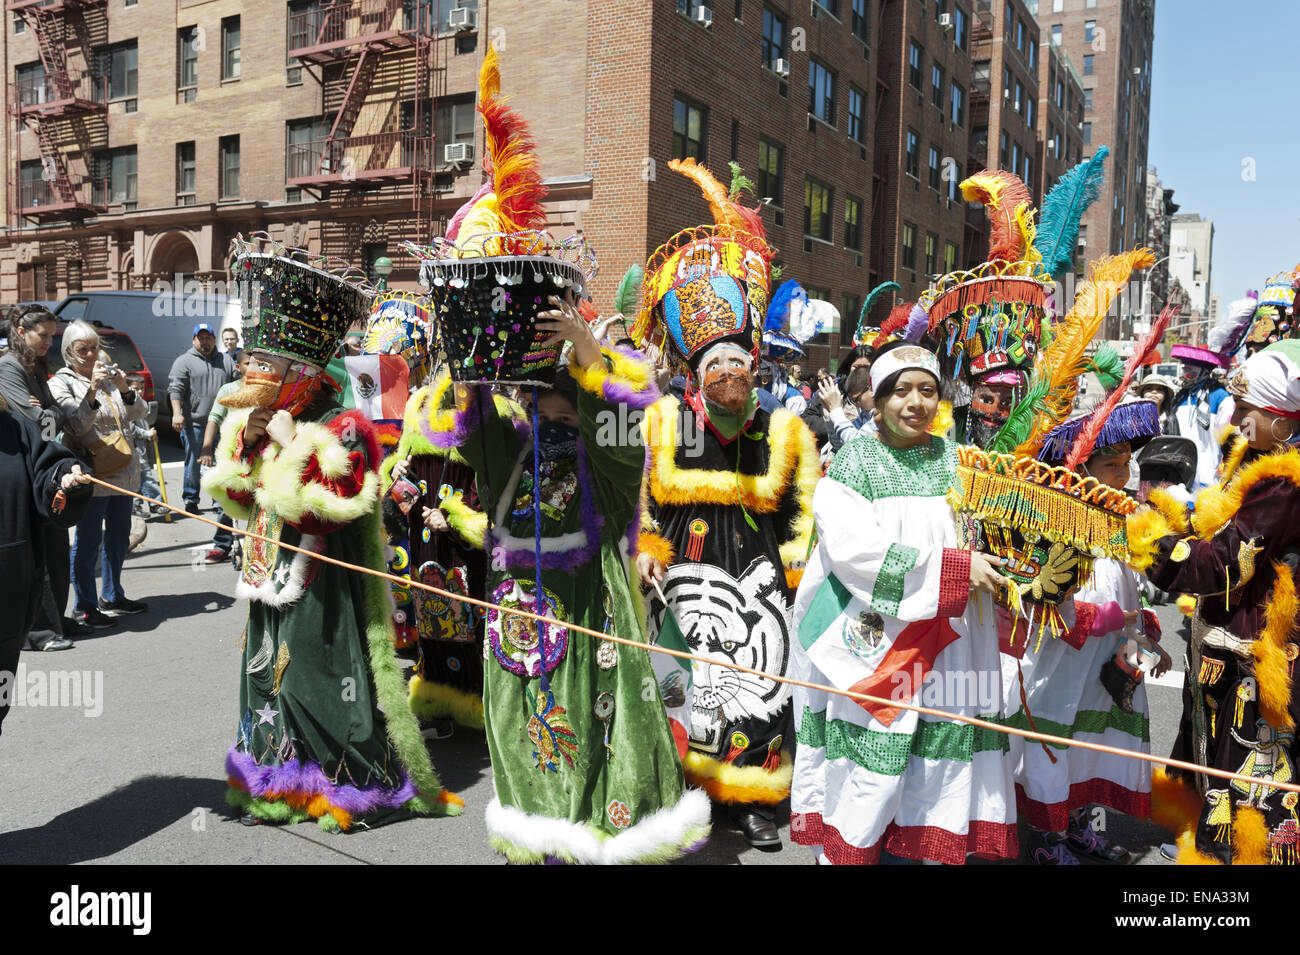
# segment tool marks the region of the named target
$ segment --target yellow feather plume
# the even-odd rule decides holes
[[[1085,373],[1087,364],[1085,349],[1100,327],[1111,305],[1135,270],[1149,267],[1156,259],[1150,249],[1138,249],[1115,256],[1102,258],[1091,265],[1087,281],[1080,287],[1071,310],[1056,326],[1052,344],[1038,355],[1030,391],[1038,390],[1043,382],[1048,382],[1048,390],[1037,409],[1030,435],[1015,449],[1018,456],[1035,457],[1048,432],[1067,418],[1076,396],[1079,376]]]
[[[479,90],[480,100],[492,99],[499,95],[500,87],[500,77],[499,60],[494,46],[490,43],[480,69],[479,80]]]
[[[730,226],[740,231],[748,231],[747,224],[738,213],[729,198],[727,188],[713,176],[708,169],[697,164],[694,158],[689,157],[683,160],[670,160],[669,168],[694,180],[708,202],[716,225]]]

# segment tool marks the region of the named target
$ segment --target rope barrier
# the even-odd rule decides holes
[[[448,599],[516,615],[600,639],[697,662],[721,666],[784,684],[848,698],[853,700],[907,710],[1031,740],[1131,758],[1157,765],[1273,789],[1300,794],[1300,784],[1263,779],[1166,757],[1160,757],[1088,741],[1068,739],[1035,731],[1011,727],[978,718],[956,714],[916,704],[882,698],[776,675],[735,663],[717,660],[605,633],[521,609],[506,607],[482,600],[449,592],[413,579],[350,563],[263,536],[249,530],[231,527],[133,492],[126,491],[88,474],[89,481],[121,494],[152,504],[157,504],[182,517],[191,519],[294,552],[341,568],[360,572],[406,586],[424,590]]]

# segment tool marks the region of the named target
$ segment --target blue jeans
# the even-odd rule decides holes
[[[185,453],[183,485],[183,498],[186,505],[197,510],[200,502],[200,470],[199,457],[201,453],[203,433],[206,423],[187,423],[180,433],[183,448]]]
[[[119,579],[129,544],[132,499],[123,495],[95,496],[77,526],[71,549],[71,570],[77,613],[98,609],[95,581],[95,563],[103,543],[102,578],[102,598],[111,604],[126,597]]]
[[[145,496],[155,500],[160,498],[160,489],[156,478],[155,463],[152,451],[152,442],[145,439],[136,438],[134,444],[141,471],[141,485],[139,493]]]

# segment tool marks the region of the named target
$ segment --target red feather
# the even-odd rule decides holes
[[[907,324],[913,306],[908,302],[894,306],[886,319],[881,325],[878,333],[873,342],[873,347],[889,336],[899,331]]]
[[[538,167],[535,151],[536,146],[525,120],[498,97],[481,103],[479,110],[483,117],[488,148],[485,152],[484,167],[493,177],[495,193],[502,219],[510,231],[543,228],[547,220],[542,201],[546,193]]]
[[[1160,314],[1153,324],[1151,331],[1137,346],[1123,373],[1121,380],[1110,396],[1093,412],[1088,423],[1079,434],[1065,458],[1064,465],[1068,470],[1074,470],[1091,456],[1100,432],[1112,411],[1123,401],[1130,383],[1137,370],[1158,347],[1168,326],[1181,310],[1181,305],[1169,305]]]
[[[960,185],[966,201],[977,201],[985,206],[990,226],[988,260],[1019,261],[1025,253],[1024,238],[1017,221],[1017,214],[1023,205],[1032,206],[1033,200],[1028,188],[1019,177],[1007,171],[987,169],[970,177]]]

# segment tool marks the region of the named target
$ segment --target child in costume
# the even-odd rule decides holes
[[[684,759],[687,778],[726,806],[752,846],[779,847],[779,836],[769,808],[787,798],[792,773],[789,685],[724,666],[734,662],[782,677],[787,672],[791,641],[791,602],[810,545],[812,492],[821,471],[809,428],[786,408],[767,411],[758,402],[754,375],[760,324],[768,305],[770,250],[755,211],[736,204],[708,171],[689,160],[669,165],[696,180],[712,206],[716,225],[680,232],[653,255],[647,267],[642,312],[631,334],[640,343],[663,344],[672,361],[689,369],[690,380],[683,400],[667,395],[646,414],[645,525],[638,544],[637,568],[644,586],[659,588],[650,602],[651,630],[658,640],[667,628],[679,627],[691,652],[720,662],[693,662],[687,726],[691,746]]]
[[[627,566],[636,532],[644,448],[631,430],[606,427],[658,399],[651,366],[637,353],[600,349],[576,305],[595,264],[579,238],[558,243],[544,232],[543,189],[523,122],[500,102],[496,52],[489,49],[480,74],[480,111],[484,114],[488,179],[479,195],[457,214],[421,267],[421,282],[429,289],[455,387],[433,386],[443,396],[427,427],[431,444],[458,451],[471,469],[487,520],[488,601],[634,640],[643,640]],[[485,819],[493,847],[517,864],[553,860],[587,863],[664,862],[697,848],[708,836],[710,808],[705,794],[687,789],[648,651],[491,608],[487,613],[483,687],[484,723],[496,792]],[[532,406],[532,428],[504,413],[483,382],[521,382]],[[570,373],[553,372],[562,340],[573,343]]]
[[[249,366],[241,387],[221,399],[230,410],[204,487],[227,512],[270,541],[248,540],[237,594],[250,600],[249,617],[241,642],[240,716],[235,741],[227,755],[228,801],[243,810],[245,822],[295,822],[315,817],[323,828],[346,829],[412,814],[455,815],[464,804],[439,783],[409,709],[392,645],[386,582],[282,549],[281,542],[354,564],[383,570],[378,497],[379,446],[373,425],[357,412],[343,412],[321,374],[345,329],[366,310],[367,291],[351,281],[308,264],[267,240],[248,242],[236,239],[234,273],[241,286]]]
[[[1129,543],[1137,566],[1161,589],[1200,595],[1193,615],[1185,669],[1184,710],[1172,757],[1254,777],[1256,784],[1167,771],[1173,788],[1157,790],[1170,796],[1194,786],[1200,817],[1181,820],[1179,863],[1297,864],[1296,796],[1271,787],[1270,782],[1295,782],[1297,697],[1292,688],[1292,668],[1300,651],[1294,636],[1297,621],[1296,556],[1300,549],[1300,452],[1288,443],[1300,425],[1300,342],[1288,340],[1272,344],[1245,361],[1228,383],[1236,403],[1232,421],[1243,435],[1226,457],[1222,485],[1201,492],[1189,523],[1184,507],[1157,491],[1150,496],[1153,507],[1129,518]]]
[[[795,678],[888,699],[933,704],[930,689],[984,676],[984,691],[943,700],[943,709],[963,716],[995,716],[1000,696],[997,640],[989,633],[972,632],[964,620],[972,588],[992,591],[1001,585],[997,559],[959,547],[955,516],[946,498],[957,463],[951,442],[927,433],[939,406],[940,365],[932,353],[908,342],[886,345],[870,369],[880,432],[845,444],[813,497],[817,542],[794,606],[799,630],[790,674]],[[1013,796],[1001,736],[897,707],[796,687],[794,693],[798,745],[791,802],[793,841],[817,848],[819,860],[837,864],[876,864],[885,856],[960,864],[969,856],[1014,858],[1017,853]]]
[[[1022,671],[1026,708],[1040,731],[1067,738],[1078,738],[1139,753],[1150,752],[1149,713],[1144,682],[1132,662],[1145,650],[1155,676],[1167,671],[1171,660],[1158,648],[1159,626],[1154,614],[1141,608],[1138,574],[1118,560],[1106,557],[1094,561],[1092,574],[1075,593],[1076,611],[1082,601],[1094,606],[1088,630],[1076,627],[1057,639],[1047,639],[1028,647],[1026,640],[1017,641],[1018,656],[1004,655],[1004,681],[1014,685]],[[1052,745],[1050,749],[1034,741],[1012,736],[1011,751],[1015,765],[1019,814],[1039,833],[1042,844],[1034,849],[1031,857],[1042,865],[1077,865],[1076,852],[1113,862],[1125,859],[1128,853],[1096,832],[1086,807],[1093,802],[1142,819],[1150,813],[1151,766],[1143,761],[1084,749]],[[1159,412],[1152,402],[1132,401],[1078,416],[1050,432],[1038,457],[1057,465],[1069,455],[1084,460],[1073,470],[1120,491],[1128,483],[1130,452],[1160,432]],[[1094,450],[1075,446],[1080,438]]]

